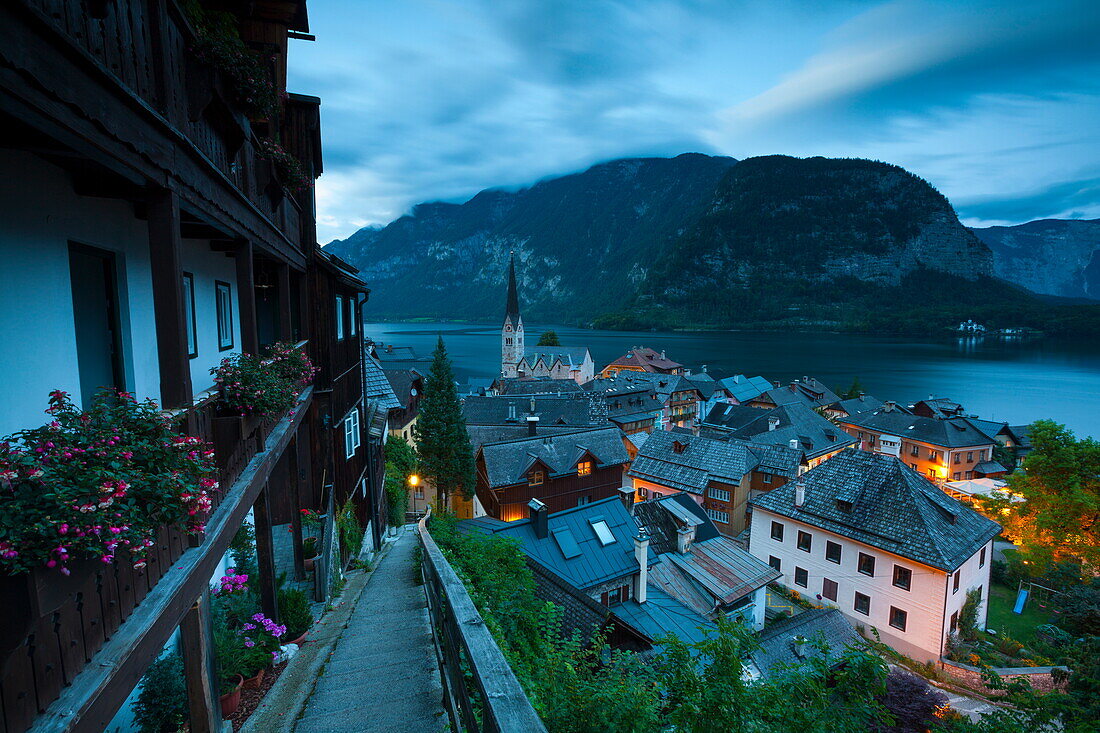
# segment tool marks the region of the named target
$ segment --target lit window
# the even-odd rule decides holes
[[[544,472],[540,470],[534,470],[529,473],[528,478],[528,484],[533,486],[544,484]]]
[[[808,572],[805,568],[795,567],[794,583],[799,586],[804,588],[808,586]]]
[[[344,320],[345,316],[344,303],[344,299],[342,295],[335,295],[335,322],[336,340],[342,340],[345,336],[345,327]]]
[[[842,550],[841,545],[835,542],[827,541],[826,544],[825,556],[828,561],[838,564],[841,564]]]
[[[889,622],[890,626],[903,631],[906,629],[907,619],[907,612],[892,606],[890,609]]]
[[[812,542],[812,536],[808,533],[804,531],[798,531],[797,544],[798,549],[807,552],[811,552]]]
[[[590,522],[593,530],[598,540],[603,547],[615,542],[615,537],[605,520],[596,520]]]
[[[215,281],[216,305],[216,314],[219,349],[223,351],[233,348],[234,344],[233,331],[232,300],[232,294],[231,287],[228,283]]]
[[[874,557],[864,553],[859,553],[858,557],[857,570],[862,574],[874,577],[875,565],[875,559]]]
[[[822,596],[827,599],[835,602],[837,600],[838,592],[838,586],[837,582],[824,577],[822,585]]]
[[[348,415],[344,422],[345,440],[345,454],[346,458],[351,458],[356,452],[361,443],[361,439],[359,415],[359,408],[354,408]]]
[[[895,564],[893,574],[893,586],[909,591],[911,590],[912,570]]]
[[[193,274],[184,272],[182,281],[183,291],[183,304],[186,334],[186,341],[188,356],[194,359],[198,354],[197,335],[195,309],[195,288]]]
[[[784,536],[784,525],[778,522],[774,521],[771,524],[771,538],[778,541],[782,541]]]
[[[855,591],[854,602],[854,610],[859,613],[866,615],[869,615],[870,607],[870,598],[866,595]]]
[[[577,472],[578,476],[586,476],[591,474],[593,466],[591,461],[582,461],[578,463]]]

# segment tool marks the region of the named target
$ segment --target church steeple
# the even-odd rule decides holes
[[[520,314],[519,309],[518,296],[515,273],[515,262],[514,253],[512,251],[509,268],[509,277],[505,318],[510,318],[514,321],[518,319]]]
[[[518,367],[525,353],[524,334],[524,327],[519,310],[518,293],[515,272],[515,259],[513,251],[510,258],[506,310],[501,332],[502,346],[501,374],[505,377],[513,377],[518,376]]]

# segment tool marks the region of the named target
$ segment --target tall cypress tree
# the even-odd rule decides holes
[[[414,429],[422,475],[436,487],[441,509],[448,509],[448,496],[456,490],[466,497],[473,496],[475,485],[475,467],[472,449],[462,415],[451,364],[441,335],[434,353],[431,367],[426,381],[418,419]]]

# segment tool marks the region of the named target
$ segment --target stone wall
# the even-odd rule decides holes
[[[991,668],[1006,682],[1023,677],[1027,679],[1034,689],[1041,692],[1048,692],[1061,686],[1054,679],[1053,670],[1058,669],[1068,673],[1067,667],[1046,667]],[[981,669],[954,661],[942,660],[941,665],[943,670],[954,680],[968,687],[992,696],[1003,695],[1003,691],[990,689],[984,682]]]

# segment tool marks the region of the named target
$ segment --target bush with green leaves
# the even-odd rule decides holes
[[[389,439],[385,446],[385,487],[388,509],[388,519],[390,526],[404,526],[409,499],[408,478],[417,473],[417,459],[415,451],[405,439],[398,437]]]
[[[153,662],[142,677],[138,687],[138,697],[133,706],[135,722],[142,733],[166,733],[179,730],[187,720],[188,708],[183,666],[181,657],[175,653],[169,653]]]
[[[364,531],[356,515],[354,503],[350,499],[336,511],[335,523],[341,545],[351,559],[357,559],[362,549]]]
[[[286,627],[286,641],[296,639],[309,630],[314,621],[310,602],[306,593],[300,589],[294,588],[288,588],[279,590],[278,599],[281,620]]]
[[[967,591],[965,600],[960,612],[958,623],[959,632],[964,641],[971,642],[976,641],[978,637],[978,622],[982,601],[982,591],[979,587]]]

